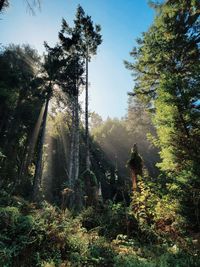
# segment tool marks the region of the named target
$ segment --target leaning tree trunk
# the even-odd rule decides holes
[[[85,131],[86,147],[86,169],[89,170],[90,170],[90,156],[89,139],[89,133],[88,116],[88,53],[87,51],[86,60],[86,80],[85,97]]]
[[[41,136],[39,141],[38,152],[38,156],[36,164],[36,168],[35,173],[33,187],[33,199],[36,200],[38,199],[39,195],[40,187],[41,183],[42,169],[43,149],[44,142],[45,138],[46,125],[48,112],[48,107],[50,98],[48,97],[46,101],[45,109],[44,112],[43,119],[41,127]]]
[[[44,110],[45,110],[44,106],[43,106],[40,111],[40,113],[37,121],[30,139],[27,151],[23,165],[23,169],[21,171],[21,177],[26,177],[28,173],[28,169],[30,164],[31,164],[37,141],[38,141],[39,132],[41,128],[42,121],[44,116]]]

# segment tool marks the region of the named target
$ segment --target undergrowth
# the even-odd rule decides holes
[[[32,204],[18,197],[7,197],[5,194],[2,202],[0,202],[0,266],[5,267],[46,267],[85,266],[132,267],[168,267],[172,266],[187,267],[200,266],[200,261],[198,251],[193,248],[191,240],[181,237],[184,241],[181,246],[180,239],[174,240],[168,236],[154,234],[155,238],[151,239],[151,235],[145,234],[145,229],[141,229],[140,222],[136,220],[128,208],[124,207],[123,203],[115,204],[110,202],[95,209],[91,207],[84,210],[81,214],[74,216],[67,210],[64,212],[53,206],[45,202],[38,209]]]

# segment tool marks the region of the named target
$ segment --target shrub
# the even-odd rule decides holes
[[[113,266],[114,262],[114,257],[116,256],[116,252],[114,252],[110,244],[102,237],[101,237],[97,239],[90,244],[88,250],[89,248],[89,258],[88,262],[92,263],[93,265],[91,266],[99,266],[99,267],[103,266],[108,267]]]

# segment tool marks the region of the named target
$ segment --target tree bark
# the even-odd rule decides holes
[[[70,148],[69,165],[69,187],[72,188],[73,184],[73,178],[74,174],[73,176],[74,170],[74,154],[75,138],[75,107],[74,98],[72,101],[72,120],[71,124],[72,122],[71,129],[71,141]]]
[[[90,170],[90,164],[91,166],[90,160],[90,156],[89,139],[89,133],[88,116],[88,52],[87,50],[86,61],[86,80],[85,97],[85,131],[86,147],[86,169],[89,170]]]
[[[131,170],[132,184],[132,186],[134,193],[137,189],[137,175],[135,171],[133,170]]]
[[[74,153],[75,155],[74,159],[75,163],[74,161],[75,169],[74,178],[74,182],[78,180],[79,174],[79,150],[80,144],[79,127],[79,104],[78,97],[79,99],[78,92],[75,98],[75,149]]]

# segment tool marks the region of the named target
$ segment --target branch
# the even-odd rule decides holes
[[[130,92],[126,93],[130,96],[134,96],[133,97],[137,95],[147,95],[155,92],[155,89],[152,89],[148,91],[143,91],[132,93],[134,92]]]
[[[41,7],[40,0],[32,0],[30,3],[30,0],[25,0],[25,1],[27,5],[28,9],[32,15],[35,15],[35,8],[36,6],[39,10]]]

